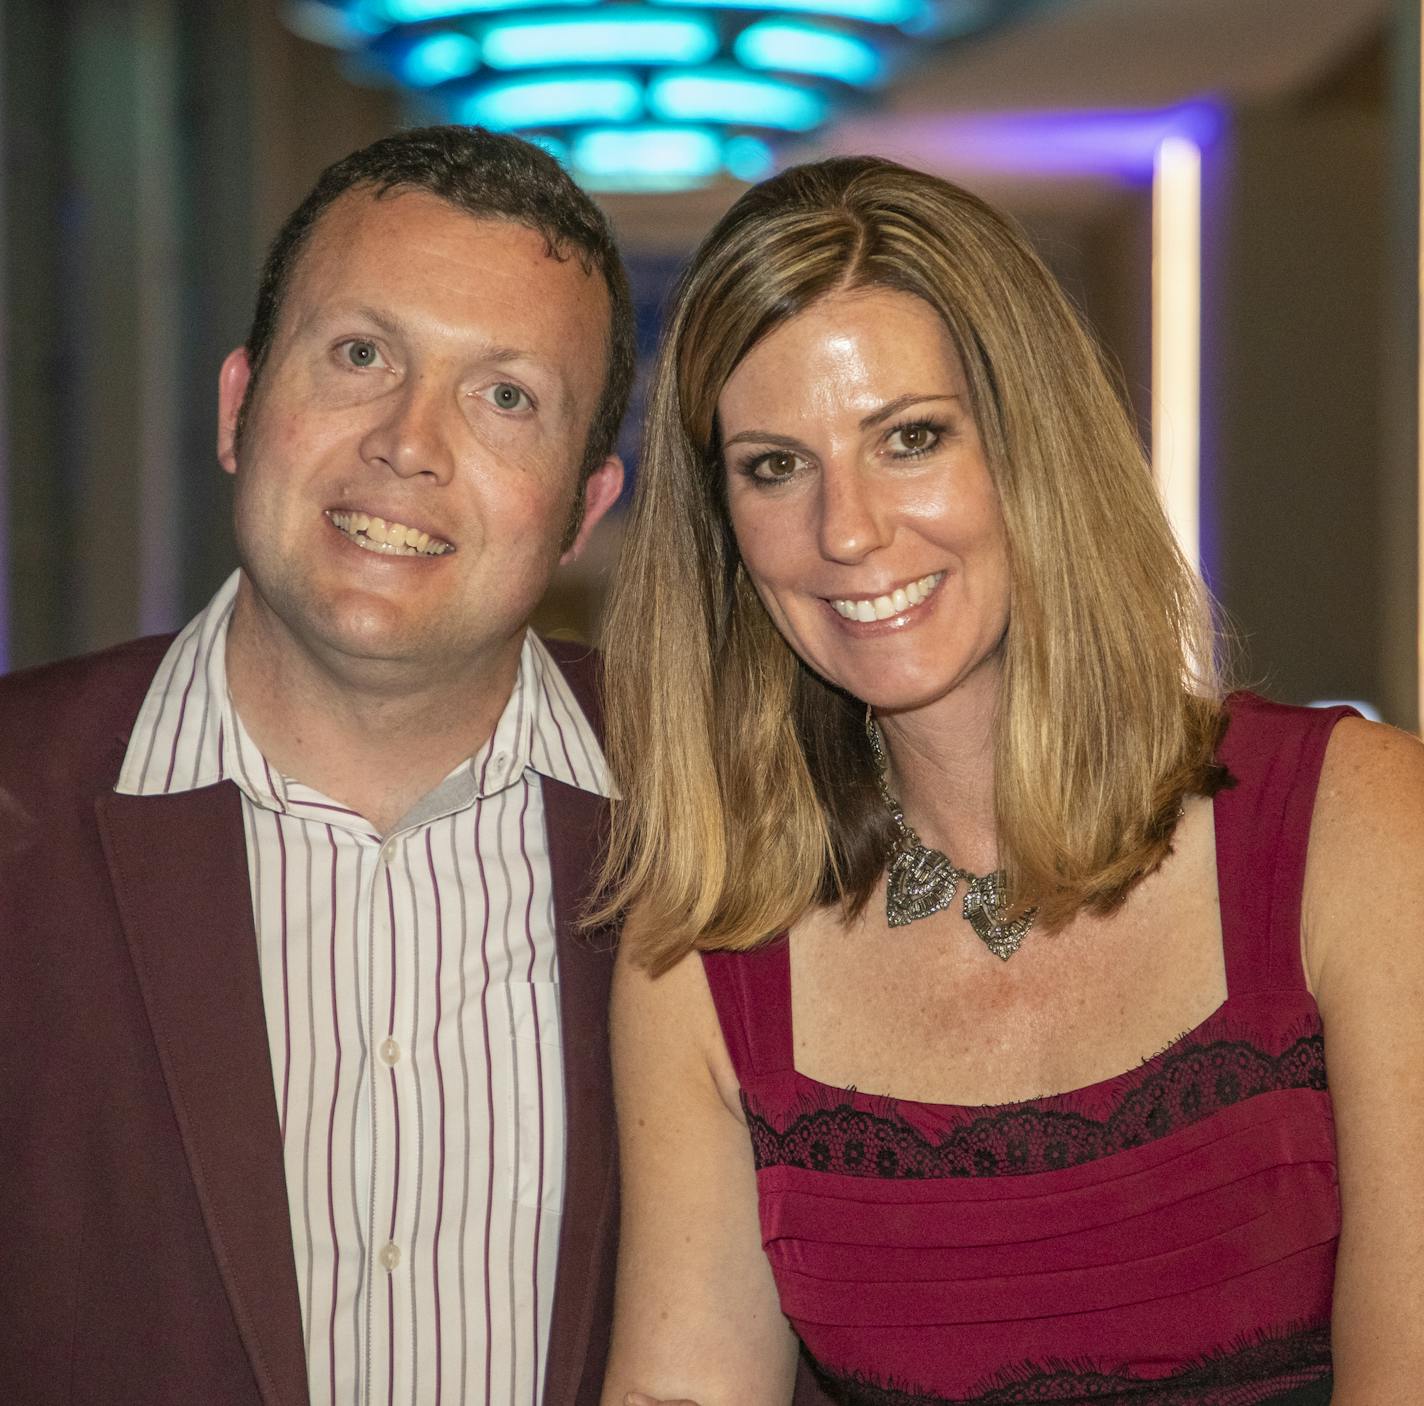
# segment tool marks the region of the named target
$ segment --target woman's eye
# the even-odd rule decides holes
[[[359,369],[367,369],[380,363],[381,358],[378,350],[374,343],[360,338],[344,343],[343,355],[350,365]]]
[[[510,383],[497,383],[482,393],[498,410],[515,411],[529,407],[532,403],[527,393],[520,387]]]
[[[798,467],[798,457],[789,451],[774,451],[759,457],[751,467],[752,476],[763,481],[774,482],[783,480],[793,475]]]
[[[913,456],[927,452],[937,443],[940,433],[936,427],[927,423],[914,423],[901,426],[892,431],[888,439],[888,445],[892,452]]]

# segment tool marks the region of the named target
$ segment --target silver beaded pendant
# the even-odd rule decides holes
[[[887,871],[887,919],[890,927],[898,927],[945,910],[953,903],[957,886],[963,875],[943,854],[921,845],[905,844],[903,836],[893,847]]]
[[[1036,917],[1036,909],[1031,909],[1011,922],[1004,922],[1000,917],[1004,904],[1002,870],[984,876],[972,878],[966,890],[963,906],[964,916],[992,954],[1005,961],[1016,952]]]

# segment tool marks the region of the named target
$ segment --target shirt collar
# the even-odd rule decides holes
[[[258,805],[284,813],[295,803],[304,810],[322,798],[273,771],[248,733],[231,701],[226,674],[226,641],[240,574],[234,571],[203,610],[174,640],[157,672],[135,722],[116,789],[123,794],[148,795],[192,790],[230,779]],[[613,790],[600,744],[557,663],[534,633],[526,632],[514,687],[488,741],[416,804],[399,828],[449,814],[516,783],[526,770],[608,798]]]

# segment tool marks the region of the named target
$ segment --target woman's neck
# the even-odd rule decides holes
[[[888,786],[900,803],[907,820],[926,845],[944,851],[955,864],[976,873],[990,872],[999,865],[994,802],[994,717],[998,699],[997,670],[992,678],[969,680],[932,705],[909,712],[876,715],[889,751]]]

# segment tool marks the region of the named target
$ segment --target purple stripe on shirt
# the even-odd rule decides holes
[[[195,647],[193,665],[182,695],[178,716],[174,730],[174,737],[163,788],[164,793],[169,792],[178,759],[182,737],[183,724],[190,695],[197,677],[201,650]]]
[[[399,1194],[401,1166],[400,1112],[399,1097],[394,1066],[389,1069],[392,1102],[394,1158],[389,1240],[394,1242]],[[391,998],[388,1019],[388,1035],[393,1035],[395,1027],[395,1014],[397,990],[397,947],[393,885],[389,865],[386,865],[385,876],[388,904],[391,966],[390,977]]]
[[[283,997],[284,1054],[281,1111],[281,1136],[285,1148],[292,1048],[290,983],[289,978],[289,926],[287,900],[288,855],[281,817],[274,814],[273,819],[279,844],[280,864],[279,890],[281,895],[280,916],[280,939]]]
[[[148,775],[164,719],[168,711],[171,689],[180,669],[184,651],[190,643],[196,654],[199,648],[196,634],[190,641],[176,642],[160,666],[160,674],[166,668],[167,672],[161,685],[155,680],[151,687],[151,696],[155,701],[155,718],[148,735],[137,782],[137,790],[141,795],[148,792]],[[129,746],[132,752],[135,743],[143,741],[141,734],[137,728]],[[147,697],[140,715],[140,721],[149,701]],[[131,756],[126,752],[125,771]],[[176,732],[173,745],[177,746]]]
[[[528,887],[524,914],[525,936],[529,949],[529,960],[525,979],[530,985],[530,997],[533,1014],[535,1039],[535,1074],[538,1091],[537,1158],[537,1193],[533,1248],[534,1263],[538,1264],[544,1194],[545,1155],[544,1084],[540,1022],[537,994],[533,981],[537,951],[533,929],[534,874],[528,851],[526,827],[530,790],[526,785],[519,819],[520,853],[525,867]],[[540,1360],[539,1278],[535,1273],[532,1300],[533,1357],[536,1367],[532,1382],[533,1406],[538,1406],[538,1376],[537,1365]]]
[[[305,952],[306,1029],[309,1033],[307,1041],[307,1077],[305,1095],[305,1111],[302,1148],[303,1226],[306,1241],[304,1342],[312,1341],[313,1284],[312,1179],[311,1170],[314,1115],[316,1111],[316,1086],[319,1042],[316,1038],[316,986],[314,966],[316,950],[313,915],[314,858],[311,827],[299,826],[305,857],[305,879],[303,885],[305,904],[302,932],[306,935],[302,945]]]
[[[389,1069],[393,1125],[393,1175],[388,1242],[393,1243],[395,1238],[400,1184],[401,1160],[400,1106],[395,1067]],[[390,868],[387,864],[385,871],[388,905],[391,960],[391,1001],[388,1022],[388,1034],[394,1031],[397,973],[394,898]],[[394,1321],[394,1271],[387,1269],[388,1308],[388,1406],[394,1405],[395,1346]]]
[[[495,1117],[492,1052],[487,1001],[491,980],[488,946],[490,922],[490,895],[480,836],[485,801],[481,798],[476,801],[474,839],[475,858],[480,880],[483,908],[481,951],[483,974],[480,1002],[486,1086],[488,1138],[487,1161],[487,1188],[482,1258],[485,1330],[485,1360],[484,1381],[486,1406],[492,1406],[493,1334],[492,1318],[490,1256],[492,1233],[495,1153]]]
[[[289,796],[289,805],[294,809],[328,811],[357,818],[364,819],[359,812],[338,804],[301,800],[293,802]]]
[[[433,856],[432,832],[427,828],[426,835],[427,860],[433,893],[436,922],[435,1005],[434,1026],[434,1059],[438,1096],[439,1144],[436,1215],[432,1247],[433,1290],[435,1314],[435,1403],[439,1406],[441,1398],[443,1358],[440,1286],[440,1237],[443,1219],[446,1166],[446,1130],[444,1078],[439,1046],[442,1014],[441,986],[443,971],[443,926],[440,889]]]
[[[285,811],[285,806],[282,801],[277,784],[267,759],[263,756],[262,761],[268,792],[277,804],[279,809]]]
[[[421,1354],[419,1313],[421,1302],[417,1281],[418,1249],[426,1175],[424,1110],[424,1081],[415,1055],[421,1048],[421,995],[424,984],[421,951],[421,911],[410,861],[410,845],[402,845],[403,888],[410,901],[409,951],[408,968],[417,975],[411,983],[410,1068],[415,1104],[415,1165],[411,1179],[415,1187],[412,1213],[410,1217],[408,1266],[410,1334],[412,1347],[410,1371],[410,1399],[413,1406],[421,1402],[420,1383]]]
[[[451,869],[454,876],[460,938],[459,977],[459,999],[456,1021],[456,1031],[461,1073],[461,1129],[463,1133],[460,1216],[456,1240],[458,1251],[457,1273],[458,1291],[458,1321],[461,1331],[460,1382],[457,1400],[463,1404],[467,1399],[469,1336],[466,1330],[467,1313],[466,1262],[465,1250],[468,1222],[471,1150],[470,1121],[470,1080],[465,1028],[467,1008],[467,975],[469,955],[469,934],[463,864],[459,863],[458,825],[452,821],[450,828],[451,850]]]
[[[548,660],[546,667],[546,680],[544,692],[548,705],[545,711],[548,718],[553,723],[575,784],[585,789],[599,790],[603,784],[604,769],[602,753],[579,703],[562,671],[554,661]],[[583,757],[582,766],[574,762],[568,750],[570,736]],[[568,732],[559,720],[561,715],[567,720]]]
[[[200,694],[201,704],[196,733],[200,744],[195,748],[189,782],[189,789],[194,789],[198,786],[207,749],[202,742],[207,737],[209,726],[209,718],[214,703],[211,689],[203,689]]]
[[[328,1224],[333,1254],[330,1316],[328,1326],[328,1364],[331,1406],[336,1406],[336,1329],[340,1279],[340,1238],[337,1231],[334,1187],[335,1151],[335,1129],[341,1083],[342,1052],[337,977],[338,890],[337,883],[339,856],[334,833],[329,828],[327,836],[331,852],[329,962],[332,1031],[335,1059],[328,1119],[327,1164],[327,1192]]]
[[[513,1191],[509,1203],[508,1237],[505,1251],[506,1295],[504,1302],[508,1312],[511,1340],[517,1340],[516,1308],[518,1293],[516,1248],[518,1244],[521,1203],[518,1192],[518,1173],[523,1164],[524,1127],[519,1115],[522,1070],[518,1055],[513,985],[515,974],[515,957],[510,945],[511,912],[505,908],[505,921],[500,927],[503,960],[504,988],[509,1040],[506,1050],[513,1085],[514,1111],[509,1162],[513,1174]],[[498,842],[496,849],[504,895],[512,897],[514,890],[505,840],[509,833],[512,791],[507,787],[499,796]],[[512,1353],[509,1359],[509,1382],[505,1400],[513,1401],[518,1371],[518,1354]]]

